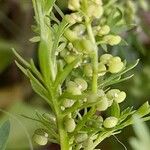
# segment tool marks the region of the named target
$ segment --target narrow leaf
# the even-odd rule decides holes
[[[3,124],[1,125],[0,130],[0,150],[5,150],[6,148],[6,146],[8,139],[10,131],[10,121],[9,120],[7,121]]]

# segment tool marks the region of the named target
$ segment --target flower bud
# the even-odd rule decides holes
[[[65,118],[64,124],[65,126],[66,131],[70,133],[73,132],[76,126],[76,124],[73,118]]]
[[[88,77],[92,77],[93,73],[92,65],[90,64],[85,64],[83,70],[84,70],[84,74]]]
[[[88,86],[87,82],[83,79],[81,78],[76,78],[74,81],[78,86],[81,90],[82,91],[86,90]]]
[[[108,34],[110,31],[110,27],[107,25],[103,26],[102,26],[98,32],[98,35],[101,36]]]
[[[118,36],[112,35],[106,35],[103,39],[103,41],[107,43],[112,46],[119,44],[121,41],[121,37],[117,35]]]
[[[66,99],[63,101],[63,106],[66,108],[72,107],[74,103],[74,100]]]
[[[99,102],[96,107],[98,111],[105,111],[108,107],[108,100],[105,96],[100,98],[99,97]]]
[[[35,142],[39,145],[46,145],[48,141],[48,134],[42,129],[37,129],[34,133],[33,138],[34,142]]]
[[[118,119],[115,117],[111,117],[113,116],[106,118],[103,123],[103,126],[106,128],[112,128],[116,126],[118,122]]]
[[[110,59],[110,58],[114,57],[110,54],[103,54],[100,58],[100,62],[104,64],[107,64]]]
[[[68,4],[68,8],[72,10],[78,10],[80,7],[80,0],[69,0]]]
[[[103,63],[99,63],[98,66],[98,75],[101,76],[105,75],[106,74],[106,70],[107,70],[105,65]]]
[[[80,133],[76,135],[75,139],[76,143],[80,143],[84,141],[88,138],[88,134],[86,133]]]
[[[78,40],[78,38],[77,34],[69,29],[67,29],[66,31],[65,29],[64,36],[71,42],[75,41],[77,38]]]

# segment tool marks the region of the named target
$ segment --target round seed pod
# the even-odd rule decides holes
[[[109,106],[107,97],[103,96],[105,97],[100,97],[99,100],[100,102],[97,104],[96,109],[99,111],[105,111],[108,107]]]
[[[88,77],[92,77],[93,73],[92,65],[90,64],[85,64],[83,70],[84,70],[84,74]]]
[[[66,31],[65,29],[64,36],[71,42],[76,41],[74,40],[78,39],[78,37],[76,33],[69,29],[67,29]]]
[[[73,118],[66,118],[64,121],[64,123],[66,131],[70,133],[73,132],[76,126],[76,124]]]
[[[76,143],[80,143],[84,141],[88,138],[88,134],[86,133],[80,133],[76,135],[75,140]]]
[[[74,81],[78,86],[81,90],[82,91],[86,90],[88,86],[87,82],[82,78],[76,78]]]
[[[107,70],[105,65],[103,63],[99,63],[98,66],[98,75],[100,76],[104,76],[106,74],[106,70]]]
[[[114,35],[106,35],[103,39],[103,41],[107,43],[112,46],[119,44],[121,41],[121,37],[117,35],[118,36]]]
[[[110,27],[107,25],[103,26],[102,26],[98,32],[98,35],[101,36],[108,34],[110,31]]]
[[[65,61],[69,64],[73,62],[77,57],[76,55],[70,54],[68,55],[67,55],[64,57]]]
[[[98,98],[98,95],[93,93],[89,93],[87,97],[87,101],[88,103],[92,103],[97,102]]]
[[[69,0],[68,4],[68,8],[71,10],[75,10],[74,11],[79,9],[80,7],[80,0]]]
[[[111,117],[113,116],[106,118],[103,123],[103,126],[106,128],[112,128],[116,126],[118,122],[118,119],[115,117]]]
[[[104,64],[107,64],[110,59],[110,58],[114,57],[110,54],[103,54],[100,58],[100,62]]]
[[[126,93],[122,91],[123,92],[118,93],[118,95],[115,99],[116,102],[119,103],[123,102],[124,101],[126,97]]]
[[[43,116],[45,119],[51,122],[52,120],[52,122],[56,122],[56,117],[52,114],[44,113]]]
[[[63,106],[66,108],[68,108],[72,106],[73,106],[74,102],[74,100],[66,99],[63,101]]]
[[[98,96],[101,97],[105,96],[105,92],[101,89],[99,90],[98,91]]]
[[[81,91],[77,84],[75,82],[71,81],[69,81],[66,86],[67,86],[67,90],[66,88],[67,92],[68,92],[74,95],[81,95]]]
[[[108,69],[109,72],[113,74],[113,73],[117,73],[121,71],[122,70],[124,66],[123,62],[118,62],[120,63],[115,62],[114,63],[110,63]]]
[[[34,133],[33,137],[33,141],[39,145],[46,145],[48,142],[48,134],[42,129],[37,129]]]

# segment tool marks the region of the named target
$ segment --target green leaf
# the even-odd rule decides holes
[[[51,83],[52,78],[51,73],[53,72],[51,72],[53,68],[51,68],[50,57],[50,52],[47,42],[43,40],[41,40],[39,47],[38,53],[39,57],[39,63],[42,74],[46,83],[49,84]]]
[[[14,48],[12,50],[14,54],[22,64],[28,68],[30,68],[30,64],[18,54]]]
[[[117,118],[121,117],[120,116],[120,109],[119,105],[115,100],[110,108],[111,117],[112,116],[113,116]]]
[[[73,69],[78,63],[80,61],[80,57],[78,58],[71,63],[67,65],[61,73],[57,74],[56,79],[54,83],[54,89],[57,90],[58,86],[62,84],[67,77]]]
[[[148,101],[146,102],[134,113],[137,114],[141,117],[142,117],[150,113],[150,106]]]
[[[10,121],[9,120],[7,121],[3,124],[1,125],[0,130],[0,150],[5,150],[6,148],[6,146],[8,139],[10,131]]]
[[[30,79],[31,85],[34,91],[44,99],[45,99],[48,104],[50,104],[51,107],[51,103],[49,97],[49,93],[48,92],[43,86],[32,74],[29,70],[27,72]]]
[[[28,69],[26,69],[16,61],[15,62],[15,63],[20,70],[28,77],[27,70]]]
[[[52,9],[52,8],[54,5],[56,0],[45,0],[44,3],[45,3],[44,7],[45,5],[44,9],[46,13],[47,11],[47,16],[49,14]]]
[[[135,67],[136,67],[139,62],[139,58],[138,61],[137,59],[135,63],[130,65],[127,67],[122,71],[116,74],[110,75],[111,76],[106,79],[102,81],[104,82],[100,82],[102,83],[98,86],[100,87],[104,87],[111,84],[108,83],[114,82],[114,80],[118,78],[119,77],[120,77],[124,74],[131,70]]]

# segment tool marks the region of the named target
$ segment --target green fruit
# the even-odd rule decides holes
[[[122,91],[123,92],[121,92],[117,95],[119,96],[115,98],[115,101],[118,103],[120,103],[124,101],[126,97],[126,93]]]
[[[70,118],[66,118],[64,121],[64,123],[66,131],[70,133],[73,132],[76,126],[76,124],[74,120],[75,119]]]
[[[68,4],[68,8],[75,11],[76,9],[77,11],[80,7],[80,0],[69,0]]]
[[[118,95],[120,92],[120,90],[118,89],[113,89],[109,90],[106,94],[107,98],[111,100],[115,100],[113,99],[119,96]]]
[[[103,126],[106,128],[112,128],[116,126],[118,122],[118,119],[115,117],[111,117],[113,116],[106,118],[103,123]]]
[[[107,64],[110,59],[110,58],[114,57],[110,54],[103,54],[100,58],[100,62],[104,64]]]
[[[76,83],[72,81],[69,81],[66,86],[67,86],[67,90],[66,88],[67,92],[68,92],[74,95],[81,95],[82,94],[80,89]]]
[[[105,111],[108,107],[109,103],[108,105],[108,100],[105,96],[100,98],[99,99],[100,102],[97,104],[96,109],[99,111]]]
[[[65,61],[69,64],[73,62],[77,57],[76,55],[70,54],[68,55],[67,55],[64,57]]]
[[[78,38],[77,34],[69,29],[67,29],[66,31],[65,29],[64,36],[71,42],[75,41],[77,38],[78,40]]]
[[[105,65],[103,63],[99,63],[98,66],[98,75],[100,76],[104,76],[106,74],[106,70],[107,70]]]
[[[112,46],[119,44],[121,41],[121,37],[117,35],[118,36],[114,35],[106,35],[103,39],[104,42]]]
[[[84,70],[84,74],[88,77],[92,77],[93,73],[92,65],[90,64],[85,64],[83,70]]]
[[[98,91],[98,96],[101,97],[105,96],[105,92],[101,89],[99,90]]]
[[[33,141],[39,145],[46,145],[48,141],[48,134],[42,129],[37,129],[34,134],[33,137]]]
[[[81,78],[76,78],[74,81],[78,86],[81,90],[82,91],[86,90],[88,86],[87,82],[83,79]]]
[[[124,65],[121,61],[120,63],[116,63],[110,64],[108,69],[110,73],[117,73],[121,71],[123,69]]]
[[[86,133],[80,133],[76,135],[75,139],[76,143],[80,143],[84,141],[88,138],[88,134]]]
[[[108,34],[110,31],[110,27],[107,25],[103,26],[102,26],[98,32],[99,37],[100,36]]]
[[[72,106],[73,106],[74,102],[74,100],[66,99],[63,101],[63,106],[66,108],[68,108]]]
[[[98,95],[93,93],[89,93],[87,97],[87,101],[88,103],[92,103],[97,102],[98,98]]]

